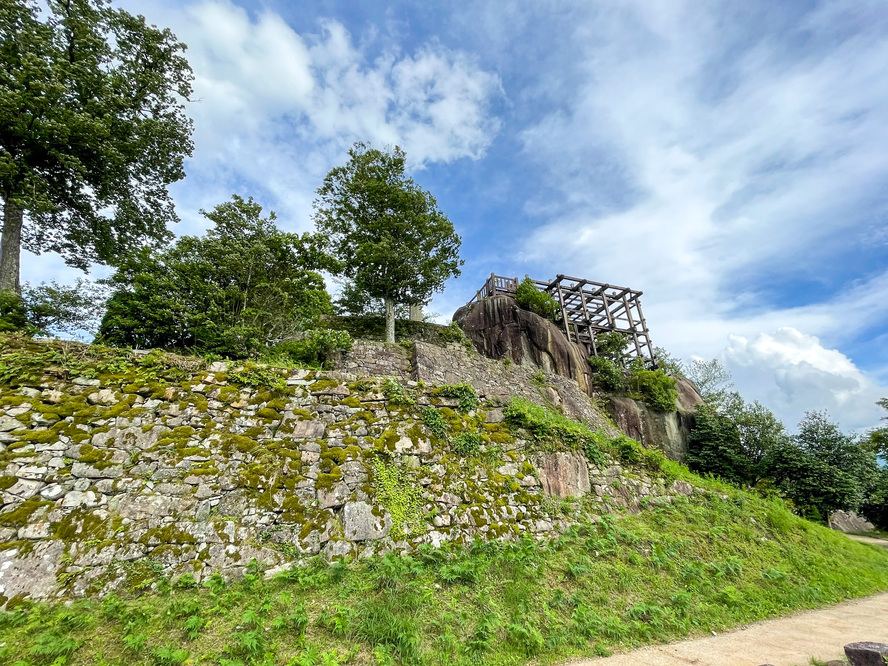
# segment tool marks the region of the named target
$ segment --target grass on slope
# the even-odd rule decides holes
[[[80,600],[70,605],[26,604],[0,615],[0,664],[62,665],[67,664],[174,666],[180,664],[332,666],[343,664],[500,664],[549,663],[576,654],[596,654],[723,629],[770,616],[888,589],[888,553],[795,517],[778,502],[768,502],[707,480],[708,492],[630,517],[604,517],[600,522],[579,527],[555,541],[479,542],[471,546],[427,549],[412,557],[390,556],[330,566],[318,561],[266,580],[255,570],[241,583],[226,585],[216,576],[200,588],[187,579],[169,582],[157,577],[157,591],[114,595],[98,601]]]

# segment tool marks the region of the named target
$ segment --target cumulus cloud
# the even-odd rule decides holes
[[[499,130],[500,122],[491,112],[491,104],[503,94],[498,76],[483,70],[467,54],[430,42],[407,54],[391,43],[374,57],[336,20],[323,20],[316,33],[299,34],[277,14],[266,10],[256,15],[226,2],[211,1],[191,5],[170,17],[178,36],[189,44],[189,60],[195,72],[195,97],[201,101],[191,107],[196,123],[195,155],[188,172],[215,182],[246,181],[267,191],[285,214],[295,215],[297,225],[305,226],[314,192],[325,172],[344,157],[345,149],[355,141],[368,140],[378,146],[401,144],[413,166],[482,156]]]
[[[805,334],[791,327],[782,327],[771,333],[761,333],[752,338],[732,334],[723,355],[726,365],[731,370],[740,394],[752,394],[769,406],[791,427],[800,421],[805,411],[826,409],[835,417],[840,416],[844,427],[861,429],[873,426],[881,415],[875,402],[883,396],[883,391],[846,356],[837,350],[824,347],[817,337]]]
[[[547,275],[561,272],[641,288],[654,340],[684,356],[719,353],[731,333],[753,341],[783,340],[782,355],[793,347],[781,336],[760,333],[790,326],[839,346],[876,324],[886,324],[884,264],[850,268],[846,257],[881,234],[873,232],[872,202],[881,198],[888,175],[880,144],[888,131],[888,83],[879,71],[888,57],[888,15],[878,3],[828,2],[806,11],[756,2],[740,13],[729,3],[676,0],[657,3],[597,3],[572,12],[573,31],[560,42],[575,55],[576,64],[562,73],[565,99],[521,133],[526,157],[537,164],[543,189],[529,198],[525,210],[539,222],[522,247],[522,259]],[[799,406],[806,397],[858,421],[869,407],[856,409],[851,398],[872,385],[861,372],[831,370],[817,357],[791,363],[784,355],[779,370],[760,345],[754,348],[776,399]],[[767,399],[760,385],[750,381],[748,398]],[[818,402],[813,387],[831,399]],[[551,88],[547,75],[538,88]],[[799,284],[816,284],[820,289],[799,288]]]
[[[187,56],[195,74],[193,102],[186,109],[195,121],[195,155],[186,164],[187,179],[172,188],[182,222],[175,230],[179,234],[200,232],[207,223],[198,213],[228,199],[232,192],[253,196],[266,207],[277,210],[280,225],[295,231],[309,228],[314,192],[331,166],[344,162],[347,148],[355,141],[369,141],[378,147],[397,144],[404,148],[413,167],[482,157],[501,127],[492,107],[504,97],[499,76],[481,68],[470,55],[429,40],[407,53],[397,43],[373,44],[373,29],[367,42],[356,41],[340,21],[320,18],[313,32],[297,32],[278,14],[269,10],[252,12],[224,0],[211,0],[183,5],[141,0],[124,2],[128,10],[144,13],[151,22],[170,27],[188,47]],[[37,261],[27,255],[23,267],[26,279],[38,281],[65,271],[60,261],[48,255]]]

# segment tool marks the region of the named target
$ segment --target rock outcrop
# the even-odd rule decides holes
[[[662,413],[654,411],[642,402],[630,398],[613,396],[609,398],[609,411],[619,429],[628,436],[639,441],[644,447],[661,449],[671,460],[682,460],[687,452],[687,442],[694,424],[693,410],[703,401],[693,384],[683,377],[678,377],[675,382],[678,394],[676,411]]]
[[[456,311],[453,318],[481,353],[493,359],[505,359],[529,367],[540,367],[543,371],[574,380],[581,390],[592,397],[597,397],[584,351],[577,345],[569,341],[559,327],[542,317],[519,307],[515,299],[501,295],[468,304]],[[650,448],[658,448],[673,460],[681,460],[687,452],[687,442],[693,423],[693,410],[703,401],[694,383],[680,376],[675,384],[678,393],[677,411],[664,413],[654,411],[641,402],[627,397],[607,396],[608,411],[621,432]],[[550,402],[562,408],[557,396],[552,396]]]
[[[587,393],[592,393],[591,378],[585,354],[578,346],[570,342],[556,325],[534,313],[520,308],[514,298],[506,296],[496,296],[471,303],[457,310],[453,318],[473,342],[480,352],[493,359],[509,359],[513,362],[538,366],[544,371],[573,379]]]

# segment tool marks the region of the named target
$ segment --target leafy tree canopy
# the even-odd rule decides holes
[[[710,360],[695,359],[686,369],[686,376],[695,383],[706,402],[720,407],[728,397],[733,387],[730,373],[716,357]]]
[[[372,299],[383,299],[386,311],[386,340],[394,342],[394,304],[424,305],[434,292],[441,291],[447,278],[459,275],[462,262],[458,256],[461,240],[448,218],[438,207],[435,198],[405,175],[406,155],[398,146],[388,151],[380,151],[365,143],[356,143],[349,151],[349,160],[346,165],[331,169],[317,193],[314,218],[318,231],[325,236],[327,249],[337,263],[335,272],[351,281],[355,289],[364,292]]]
[[[883,456],[888,457],[888,425],[872,430],[869,435],[869,444],[875,451]],[[888,398],[883,398],[875,403],[888,411]],[[881,418],[884,421],[888,420],[888,416]]]
[[[268,345],[295,337],[332,308],[322,277],[314,270],[328,267],[316,237],[307,234],[297,235],[283,232],[274,225],[275,213],[263,218],[261,205],[237,196],[208,212],[200,212],[216,225],[202,237],[184,236],[164,252],[145,251],[125,262],[109,281],[114,288],[98,338],[107,343],[146,348],[157,347],[215,353],[237,357],[253,355]]]
[[[177,219],[166,186],[184,177],[183,158],[191,154],[191,122],[184,114],[183,100],[191,94],[192,72],[183,55],[185,48],[169,30],[147,25],[144,18],[110,7],[107,0],[46,0],[45,4],[27,0],[4,0],[0,5],[0,193],[5,211],[0,260],[0,289],[19,291],[19,259],[21,245],[33,252],[56,251],[71,265],[84,268],[91,262],[113,262],[143,243],[158,245],[169,236],[165,225]]]

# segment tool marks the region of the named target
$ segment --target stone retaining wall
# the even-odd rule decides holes
[[[253,558],[271,568],[319,553],[329,558],[483,538],[509,539],[528,533],[545,539],[561,531],[579,517],[669,501],[673,495],[691,493],[690,485],[666,483],[612,463],[600,469],[573,452],[540,453],[504,423],[500,405],[510,384],[518,394],[548,390],[518,379],[518,370],[490,361],[418,344],[413,358],[416,373],[437,379],[445,358],[457,359],[485,401],[477,410],[461,414],[454,399],[435,397],[432,386],[405,379],[399,397],[385,392],[383,379],[361,379],[362,372],[312,372],[301,369],[280,375],[281,388],[238,386],[224,362],[168,381],[162,377],[104,376],[64,381],[48,376],[16,389],[0,386],[0,605],[13,598],[79,595],[148,584],[158,575],[192,574],[198,582],[213,572],[239,576]],[[440,411],[451,434],[475,433],[482,444],[474,456],[457,455],[448,441],[436,438],[422,422],[421,410],[429,405]],[[390,375],[405,377],[406,355],[389,345],[354,369],[391,369]],[[575,399],[570,389],[557,384],[553,394],[564,402]]]

